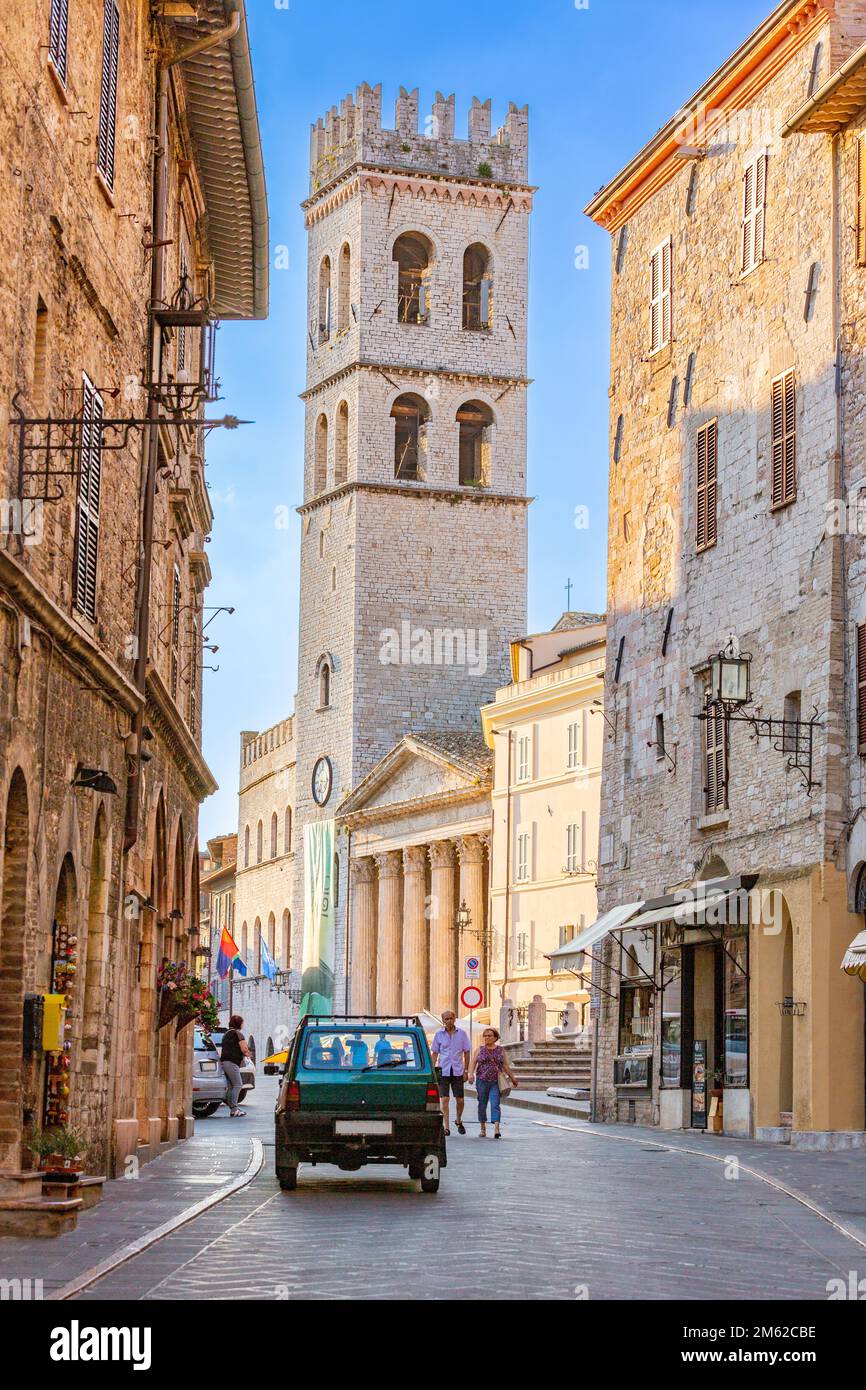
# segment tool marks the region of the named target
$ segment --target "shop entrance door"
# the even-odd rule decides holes
[[[683,1010],[684,1060],[689,1068],[688,1082],[692,1091],[692,1128],[707,1129],[711,1092],[723,1086],[724,1023],[722,946],[714,943],[683,947],[683,981],[684,987]]]

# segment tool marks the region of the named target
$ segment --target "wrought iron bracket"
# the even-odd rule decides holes
[[[740,705],[737,714],[723,705],[723,713],[726,725],[737,722],[749,725],[757,738],[766,738],[778,753],[788,754],[787,769],[798,773],[802,779],[805,789],[809,795],[822,784],[813,777],[814,747],[814,735],[816,728],[822,727],[822,717],[816,703],[813,707],[813,714],[809,721],[767,717],[745,712]],[[706,722],[713,707],[709,706],[694,717]]]

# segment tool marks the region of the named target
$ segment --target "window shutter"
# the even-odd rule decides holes
[[[858,751],[861,756],[866,755],[866,624],[857,625],[856,633],[857,649],[857,723]]]
[[[656,352],[661,344],[660,293],[660,253],[656,252],[652,259],[651,266],[651,351]]]
[[[49,40],[49,55],[57,74],[65,87],[67,81],[68,59],[68,0],[51,0]]]
[[[696,545],[699,552],[715,544],[717,537],[717,421],[711,421],[699,430],[697,440],[696,517]]]
[[[866,264],[866,137],[861,136],[857,142],[857,263],[862,266]]]
[[[772,507],[780,507],[796,500],[796,396],[794,371],[790,370],[772,383]]]
[[[89,379],[84,377],[82,392],[82,413],[73,574],[73,595],[75,607],[92,622],[96,616],[96,589],[98,557],[102,434],[101,427],[104,411],[103,403]]]
[[[766,194],[767,174],[767,155],[761,155],[756,162],[755,190],[754,243],[755,264],[762,262],[764,258]]]
[[[662,323],[663,343],[668,343],[672,335],[672,243],[669,239],[662,249]]]
[[[651,351],[656,352],[670,341],[672,334],[672,242],[670,238],[653,253],[651,260]]]
[[[762,155],[747,166],[744,175],[743,221],[742,228],[742,271],[745,275],[764,260],[767,155]]]
[[[727,809],[727,723],[723,708],[717,703],[711,701],[707,697],[705,726],[706,811],[710,812]]]
[[[119,46],[120,14],[115,0],[104,0],[104,21],[102,67],[97,150],[98,167],[110,189],[114,187]]]
[[[487,328],[490,326],[490,313],[491,281],[488,279],[482,279],[480,283],[480,294],[481,298],[480,321],[482,327]]]

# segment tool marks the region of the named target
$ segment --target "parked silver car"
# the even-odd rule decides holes
[[[193,1086],[192,1110],[195,1117],[204,1118],[214,1114],[225,1101],[228,1087],[227,1081],[220,1059],[220,1048],[224,1030],[220,1030],[209,1035],[197,1026],[194,1030]],[[255,1066],[251,1059],[245,1058],[240,1069],[243,1086],[240,1096],[241,1102],[251,1089],[255,1089]]]

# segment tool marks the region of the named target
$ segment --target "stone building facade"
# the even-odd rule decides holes
[[[527,182],[527,114],[512,105],[502,128],[492,135],[489,104],[473,103],[467,140],[454,136],[454,100],[439,97],[420,135],[417,92],[400,92],[393,131],[381,127],[381,89],[362,86],[313,128],[310,194],[303,207],[309,234],[308,343],[298,686],[295,710],[297,839],[292,922],[304,922],[306,864],[302,846],[327,823],[337,821],[333,979],[328,985],[342,999],[347,951],[349,844],[339,807],[408,734],[423,739],[476,727],[478,709],[500,684],[510,641],[524,630],[526,575],[525,433],[528,230],[533,191]]]
[[[203,600],[210,573],[204,545],[214,523],[203,474],[204,431],[196,424],[215,392],[205,324],[216,318],[260,318],[267,303],[267,223],[244,8],[240,0],[154,6],[141,0],[85,0],[72,6],[29,0],[0,14],[0,125],[9,181],[0,216],[0,323],[0,427],[3,509],[0,543],[0,973],[5,1019],[0,1048],[5,1083],[0,1104],[0,1166],[17,1168],[29,1127],[65,1121],[84,1134],[95,1171],[158,1153],[160,1145],[190,1132],[188,1035],[155,1030],[157,971],[161,958],[188,959],[198,925],[197,808],[215,784],[200,752]],[[64,1050],[46,1054],[34,1035],[22,1045],[26,997],[53,991],[69,999]]]
[[[494,1009],[509,1000],[524,1010],[538,993],[546,1001],[548,1029],[558,1025],[569,1003],[574,1021],[582,1029],[588,1022],[589,982],[568,974],[553,976],[549,956],[596,920],[600,791],[604,727],[598,707],[604,689],[605,627],[600,615],[565,613],[552,631],[529,636],[512,645],[512,682],[498,689],[495,701],[482,709],[483,732],[494,759],[492,804],[490,996]]]
[[[846,947],[863,925],[856,889],[866,849],[861,839],[862,761],[857,745],[856,640],[865,616],[860,538],[843,538],[828,521],[835,500],[856,489],[863,467],[858,380],[864,273],[856,236],[859,128],[811,136],[843,70],[866,37],[866,5],[847,0],[786,0],[592,203],[587,212],[613,235],[613,282],[608,642],[599,907],[605,913],[621,908],[627,918],[593,944],[598,1036],[596,1110],[600,1118],[703,1127],[712,1099],[725,1130],[817,1146],[864,1140],[863,989],[839,970]],[[724,649],[749,665],[752,698],[745,704],[717,701],[712,661]]]

